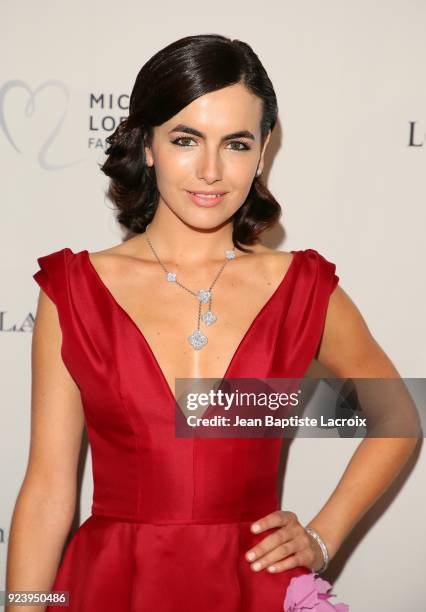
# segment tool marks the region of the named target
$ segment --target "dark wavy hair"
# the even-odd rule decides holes
[[[109,145],[105,152],[108,157],[100,168],[110,179],[106,194],[118,210],[117,221],[128,229],[127,238],[132,234],[143,233],[155,214],[159,197],[154,167],[147,167],[145,159],[144,143],[151,147],[154,126],[159,126],[174,116],[198,97],[234,84],[240,83],[262,100],[261,137],[262,146],[269,130],[273,130],[277,120],[278,108],[275,92],[267,73],[258,57],[247,43],[216,34],[205,34],[184,37],[168,45],[148,60],[138,73],[130,98],[129,114],[106,140]],[[246,252],[252,252],[242,246],[256,243],[260,233],[274,225],[281,215],[281,207],[260,179],[256,176],[245,201],[233,216],[233,229],[232,238],[234,246]]]

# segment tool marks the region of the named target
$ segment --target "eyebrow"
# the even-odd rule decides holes
[[[195,135],[201,138],[205,138],[206,134],[194,128],[192,128],[183,124],[178,124],[172,129],[167,133],[178,132],[182,132]],[[254,141],[256,137],[250,131],[246,130],[236,132],[223,136],[220,142],[222,142],[236,138],[245,138],[250,139]]]

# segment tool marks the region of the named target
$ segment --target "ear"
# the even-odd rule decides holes
[[[259,174],[263,171],[264,163],[264,155],[271,136],[271,130],[269,130],[265,138],[265,140],[262,149],[260,159],[258,164],[258,168]]]
[[[151,167],[154,165],[154,161],[151,148],[147,145],[146,144],[144,139],[143,143],[145,156],[147,166]]]

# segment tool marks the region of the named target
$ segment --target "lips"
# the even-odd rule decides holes
[[[206,207],[213,206],[222,201],[226,194],[226,192],[195,192],[187,191],[188,195],[192,202],[200,206]]]
[[[208,192],[202,191],[196,192],[190,191],[191,194],[198,196],[203,196],[210,197],[214,196],[218,197],[223,195],[226,193],[224,192]]]

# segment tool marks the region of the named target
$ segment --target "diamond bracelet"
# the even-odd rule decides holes
[[[315,570],[317,574],[323,573],[327,569],[329,562],[329,554],[326,546],[324,542],[320,536],[317,531],[310,527],[306,527],[305,530],[312,538],[314,538],[320,547],[323,555],[324,561],[322,566],[319,570]]]

